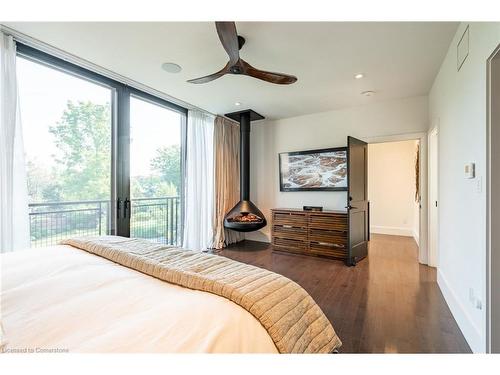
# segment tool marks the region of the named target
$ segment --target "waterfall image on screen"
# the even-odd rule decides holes
[[[347,188],[347,159],[346,150],[338,150],[340,151],[302,152],[286,153],[280,154],[280,174],[281,190],[313,190],[318,189],[331,190],[329,189],[341,190]]]

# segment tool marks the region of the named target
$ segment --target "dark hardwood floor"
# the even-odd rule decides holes
[[[251,241],[244,241],[224,249],[219,254],[236,260],[268,269],[281,274],[295,281],[307,290],[319,305],[331,322],[343,343],[341,353],[469,353],[470,349],[449,310],[436,282],[436,269],[418,264],[417,257],[417,246],[413,239],[409,237],[378,235],[373,234],[371,239],[368,258],[361,261],[354,267],[347,267],[340,261],[304,256],[272,252],[269,244]]]

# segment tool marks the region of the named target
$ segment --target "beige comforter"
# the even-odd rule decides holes
[[[255,316],[266,329],[280,353],[330,353],[339,347],[341,343],[329,321],[309,294],[295,282],[283,276],[267,270],[219,256],[176,248],[150,242],[146,240],[113,236],[101,236],[66,239],[64,243],[106,258],[124,266],[134,269],[159,279],[188,288],[212,293],[228,299],[239,305]]]
[[[208,293],[189,289],[165,282],[70,246],[56,246],[20,251],[1,255],[1,320],[4,332],[3,340],[7,350],[58,351],[106,353],[111,352],[222,353],[278,353],[275,345],[262,325],[250,313],[227,299]]]
[[[152,350],[155,342],[144,331],[149,332],[143,325],[151,326],[148,317],[149,306],[155,311],[162,301],[154,297],[150,304],[133,310],[131,314],[124,307],[115,310],[130,318],[131,322],[119,315],[110,325],[108,309],[115,304],[122,305],[122,300],[128,301],[131,286],[126,286],[110,296],[101,296],[100,304],[91,297],[88,305],[85,297],[89,295],[102,294],[107,285],[71,280],[60,280],[59,285],[49,285],[55,290],[33,290],[30,284],[11,275],[23,275],[30,278],[32,272],[22,272],[23,267],[33,268],[34,258],[25,259],[9,265],[3,264],[3,270],[8,274],[6,286],[2,285],[2,311],[7,347],[15,348],[23,345],[60,347],[80,351],[104,351],[233,352],[275,352],[277,348],[280,353],[328,353],[339,347],[340,342],[331,325],[311,297],[298,285],[285,277],[260,268],[233,261],[222,257],[168,247],[141,240],[109,236],[66,240],[71,247],[62,247],[76,253],[81,259],[70,263],[71,273],[81,273],[85,262],[103,262],[109,267],[115,266],[110,260],[128,268],[120,267],[113,270],[119,272],[136,270],[167,282],[162,284],[168,289],[179,288],[172,284],[183,286],[179,294],[201,293],[204,299],[216,298],[213,303],[225,305],[229,303],[240,310],[237,314],[230,313],[218,322],[227,327],[225,334],[231,336],[230,331],[240,331],[245,325],[231,324],[236,316],[246,316],[245,321],[253,315],[254,319],[247,322],[251,329],[243,332],[237,343],[226,342],[226,346],[219,344],[219,337],[208,344],[206,339],[223,332],[207,324],[207,306],[203,301],[199,302],[198,297],[190,299],[185,316],[183,311],[177,311],[169,316],[178,323],[201,325],[195,329],[182,330],[175,335],[178,324],[170,327],[174,332],[160,330],[163,334],[163,345]],[[70,304],[79,320],[93,320],[82,333],[76,326],[68,325],[66,302],[58,297],[54,307],[50,301],[60,294],[62,288],[66,297],[74,302]],[[62,314],[61,320],[53,320],[54,330],[58,332],[60,341],[54,340],[42,341],[52,331],[44,328],[46,319]],[[179,346],[177,341],[186,333],[198,338],[189,343],[196,349]],[[122,341],[134,341],[135,335],[145,336],[144,345],[136,346],[136,351]],[[37,309],[27,308],[26,315],[22,309],[31,306],[30,298],[38,300],[38,307],[49,311],[41,317]],[[45,254],[45,258],[71,260],[73,254],[64,254],[59,247],[60,254]],[[150,293],[150,285],[136,286],[141,295]],[[106,269],[99,269],[94,276],[99,280],[107,274]],[[85,337],[85,341],[73,345],[75,328],[78,338]],[[177,298],[168,305],[175,308],[185,298]],[[112,328],[126,324],[126,328],[114,335]],[[23,295],[19,295],[18,284],[27,287]],[[204,311],[202,316],[192,317],[194,310]],[[85,283],[82,296],[75,287]],[[44,275],[51,274],[49,264],[45,264]],[[220,307],[213,310],[213,314],[220,318]],[[100,256],[84,254],[75,247]],[[116,275],[107,280],[113,284],[116,280]],[[130,279],[124,275],[123,281],[126,285]],[[147,276],[148,282],[159,281]],[[34,321],[39,335],[31,326]],[[61,269],[56,269],[55,276],[60,274]],[[99,347],[103,337],[108,339]],[[95,324],[100,329],[95,333]],[[260,342],[255,349],[251,346]],[[230,300],[241,306],[244,310],[234,304]],[[83,255],[88,256],[83,263]],[[153,327],[151,333],[158,330]]]

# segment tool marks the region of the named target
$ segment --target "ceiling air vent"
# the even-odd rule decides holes
[[[466,59],[469,53],[469,26],[468,24],[457,45],[457,71],[461,71],[460,70]]]

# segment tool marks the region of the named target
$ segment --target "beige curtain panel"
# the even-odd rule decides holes
[[[230,244],[243,240],[244,236],[242,233],[227,229],[225,229],[223,223],[225,215],[239,200],[239,125],[218,115],[215,120],[214,137],[215,184],[214,213],[214,238],[212,246],[215,249],[221,249]]]

